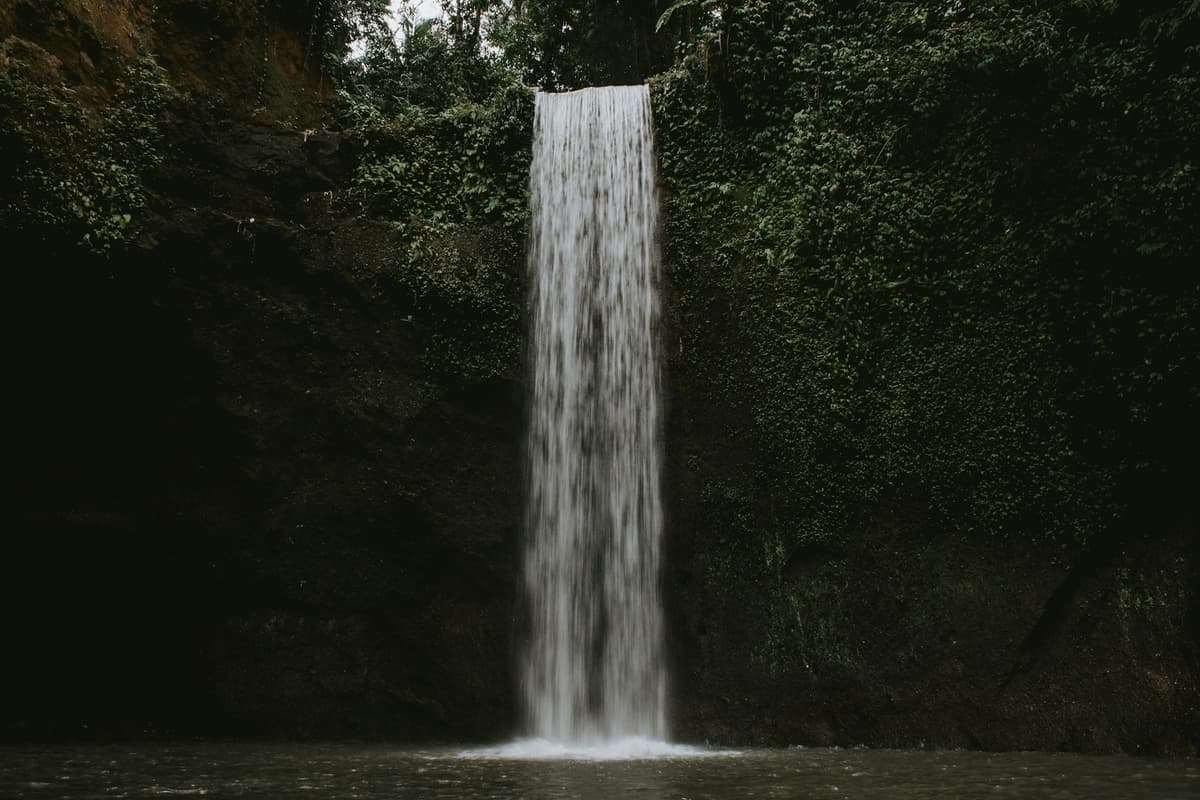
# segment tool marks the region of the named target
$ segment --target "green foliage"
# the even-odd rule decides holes
[[[352,184],[363,206],[374,215],[414,218],[431,225],[447,221],[470,222],[497,221],[514,227],[524,224],[527,187],[528,151],[531,131],[532,95],[522,87],[511,84],[491,99],[487,105],[463,104],[441,111],[418,110],[386,124],[362,129],[364,151]],[[444,145],[449,141],[459,144],[452,149]]]
[[[143,177],[161,163],[161,119],[168,88],[164,72],[149,55],[131,63],[103,119],[96,119],[72,89],[47,85],[32,78],[21,59],[11,57],[0,77],[0,122],[6,166],[0,177],[0,193],[6,198],[0,206],[0,223],[6,230],[34,238],[57,239],[66,236],[101,255],[127,240],[146,198]]]
[[[1186,265],[1196,261],[1197,173],[1197,48],[1137,33],[1097,42],[1050,13],[1013,3],[859,4],[746,0],[695,23],[709,38],[684,49],[680,64],[655,83],[656,118],[667,197],[665,255],[679,297],[685,371],[708,402],[746,414],[757,457],[751,479],[779,504],[771,517],[758,519],[759,536],[782,535],[786,542],[848,537],[883,514],[915,514],[943,530],[1006,536],[1070,550],[1145,513],[1187,474],[1186,454],[1195,437],[1198,282]]]
[[[338,113],[344,123],[353,127],[359,156],[350,187],[341,197],[344,209],[390,223],[406,243],[396,255],[396,280],[403,294],[412,298],[413,322],[426,340],[426,360],[430,370],[470,380],[512,374],[518,369],[522,337],[520,324],[529,160],[533,104],[531,94],[494,50],[482,48],[482,33],[507,4],[470,0],[444,3],[445,18],[414,23],[406,17],[400,42],[385,25],[368,30],[360,56],[344,65]]]
[[[362,56],[346,65],[339,92],[341,103],[339,112],[344,122],[354,125],[378,123],[402,114],[444,110],[460,104],[482,104],[505,87],[516,82],[513,75],[496,55],[482,52],[477,45],[453,37],[450,28],[436,20],[424,20],[409,29],[402,47],[397,45],[390,30],[383,28],[366,37]]]
[[[290,12],[307,14],[308,40],[305,50],[307,66],[314,64],[338,78],[342,77],[342,67],[349,56],[351,43],[369,37],[375,37],[385,30],[384,20],[389,8],[389,0],[316,0]]]
[[[515,371],[521,342],[520,317],[533,96],[524,87],[510,83],[483,104],[465,103],[442,110],[413,109],[389,122],[360,129],[362,153],[347,201],[360,213],[392,221],[408,240],[407,252],[401,253],[398,279],[413,297],[422,321],[434,331],[428,356],[431,368],[481,378]]]
[[[653,80],[661,170],[666,193],[664,255],[678,301],[681,362],[671,373],[754,452],[734,481],[772,498],[768,507],[737,505],[738,530],[764,544],[747,557],[776,565],[797,543],[849,538],[881,517],[903,516],[948,533],[1009,538],[1067,554],[1129,526],[1138,513],[1174,513],[1158,502],[1182,485],[1188,449],[1196,443],[1198,286],[1187,265],[1195,261],[1197,102],[1200,98],[1194,8],[1185,2],[1133,20],[1119,3],[842,3],[823,0],[599,4],[534,1],[462,5],[503,55],[481,53],[475,24],[435,23],[413,31],[402,48],[388,38],[372,43],[347,91],[348,117],[365,125],[363,157],[355,176],[355,200],[366,213],[394,220],[412,237],[405,280],[432,308],[484,308],[512,335],[519,299],[512,268],[475,271],[464,233],[482,225],[499,234],[492,244],[519,264],[523,229],[530,104],[516,77],[555,89],[614,79],[614,65],[653,64],[664,46],[676,42],[676,66]],[[661,35],[630,61],[607,57],[615,40],[634,49],[657,20]],[[617,9],[635,23],[622,40],[606,15]]]
[[[654,24],[661,10],[654,0],[527,0],[514,5],[512,12],[496,15],[489,36],[527,83],[556,91],[598,85],[639,83],[649,74],[668,63],[669,53],[654,37]]]

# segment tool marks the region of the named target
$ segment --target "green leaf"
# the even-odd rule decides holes
[[[697,0],[680,0],[664,11],[657,21],[655,29],[656,34],[667,24],[674,13],[684,7],[697,5]]]

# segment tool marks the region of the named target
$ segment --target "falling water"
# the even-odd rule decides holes
[[[531,246],[533,395],[528,445],[527,547],[524,570],[533,627],[524,665],[524,698],[533,736],[565,742],[594,743],[633,737],[661,740],[665,735],[662,609],[658,589],[662,511],[660,496],[660,385],[656,340],[656,207],[651,110],[646,86],[596,88],[537,96],[531,186]]]

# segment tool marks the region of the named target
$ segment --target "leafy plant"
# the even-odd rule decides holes
[[[464,102],[442,110],[412,109],[388,122],[365,126],[360,131],[362,155],[345,202],[361,213],[391,222],[408,244],[398,256],[397,280],[413,298],[417,323],[430,330],[428,364],[436,370],[477,377],[511,374],[516,369],[521,347],[520,318],[532,111],[532,95],[523,87],[511,82],[482,104]]]
[[[6,129],[4,148],[12,157],[0,185],[6,198],[0,218],[7,229],[36,238],[69,236],[96,253],[105,254],[126,240],[146,197],[143,177],[161,162],[161,117],[168,88],[165,75],[152,56],[144,56],[129,64],[106,120],[95,121],[70,88],[48,86],[29,77],[20,58],[10,58],[0,78],[0,120]]]
[[[1009,4],[843,4],[747,1],[727,9],[728,50],[714,66],[711,51],[692,51],[655,83],[656,116],[667,197],[665,254],[679,296],[685,370],[706,403],[745,411],[759,453],[752,480],[777,501],[773,520],[789,541],[848,537],[878,514],[915,513],[939,528],[1073,549],[1123,526],[1142,509],[1143,470],[1175,485],[1183,473],[1182,448],[1146,434],[1160,426],[1193,433],[1195,362],[1177,344],[1196,341],[1197,285],[1182,266],[1196,257],[1186,220],[1195,213],[1194,120],[1180,115],[1197,97],[1195,50],[1169,68],[1143,38],[1093,43],[1046,12]]]

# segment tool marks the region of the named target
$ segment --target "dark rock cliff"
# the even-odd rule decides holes
[[[523,388],[513,322],[520,319],[522,256],[510,233],[486,222],[420,244],[488,286],[431,298],[410,274],[413,230],[344,202],[363,154],[380,142],[324,129],[330,86],[313,54],[311,4],[111,0],[0,0],[0,62],[21,102],[78,132],[36,153],[29,143],[55,137],[50,124],[0,131],[0,186],[6,206],[34,203],[21,176],[50,165],[68,178],[46,190],[42,211],[6,229],[8,284],[4,297],[12,479],[4,512],[7,547],[2,569],[9,675],[0,710],[0,736],[17,739],[201,734],[486,739],[514,730]],[[1192,525],[1065,559],[1037,547],[1002,546],[941,531],[903,504],[885,504],[853,541],[795,547],[785,535],[800,512],[760,487],[772,467],[754,443],[747,411],[714,388],[724,377],[708,355],[736,347],[737,310],[719,288],[672,266],[669,331],[669,608],[676,729],[681,738],[719,742],[1059,749],[1194,754],[1200,746],[1200,560]],[[149,52],[162,72],[153,137],[128,120],[137,148],[89,150],[132,96],[128,67]],[[706,298],[700,318],[675,313],[683,292]],[[105,172],[70,170],[85,153]]]
[[[32,225],[10,233],[10,284],[5,296],[15,490],[5,508],[9,550],[3,566],[9,670],[2,725],[6,737],[208,734],[496,737],[509,732],[513,715],[510,661],[519,493],[520,389],[515,373],[473,379],[439,368],[426,353],[437,331],[396,276],[395,262],[411,243],[389,223],[341,216],[333,206],[354,165],[357,143],[321,129],[322,78],[305,61],[303,19],[252,13],[238,3],[19,2],[0,5],[0,35],[13,69],[39,68],[43,83],[63,87],[54,101],[75,105],[104,124],[125,62],[151,50],[170,78],[157,166],[144,173],[145,203],[133,212],[127,242],[100,256]]]

